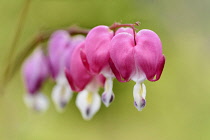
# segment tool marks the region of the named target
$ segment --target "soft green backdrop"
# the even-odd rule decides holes
[[[166,64],[161,79],[157,82],[145,82],[147,89],[147,103],[146,107],[142,112],[138,112],[133,105],[132,89],[135,82],[121,83],[115,81],[114,86],[114,90],[116,97],[112,105],[107,109],[103,104],[100,110],[91,121],[84,121],[75,105],[75,95],[69,104],[65,112],[61,114],[56,111],[52,102],[48,111],[43,114],[38,114],[27,109],[23,102],[23,96],[25,92],[20,72],[18,68],[15,76],[9,84],[4,95],[0,97],[0,140],[80,140],[84,139],[91,140],[126,140],[130,139],[143,140],[210,140],[210,101],[210,57],[209,53],[210,49],[210,0],[204,0],[197,1],[189,0],[85,0],[32,0],[24,28],[19,42],[14,54],[17,54],[33,36],[36,32],[45,29],[55,29],[75,24],[83,27],[90,28],[101,24],[110,25],[115,21],[119,21],[123,23],[133,23],[140,20],[141,25],[138,29],[146,28],[154,30],[161,38],[163,46],[163,51],[166,57]],[[1,78],[6,64],[11,42],[14,36],[20,14],[24,4],[24,0],[0,0],[0,66]],[[44,91],[50,98],[50,93],[53,83],[49,82],[44,85]]]

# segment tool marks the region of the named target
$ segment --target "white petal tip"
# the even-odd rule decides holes
[[[100,96],[99,97],[98,93],[93,93],[86,91],[88,90],[84,90],[80,92],[79,92],[77,97],[76,100],[76,105],[80,111],[84,120],[90,120],[97,112],[100,108],[101,103]]]
[[[106,107],[109,107],[110,105],[110,103],[104,102],[103,102]]]
[[[66,102],[62,102],[59,104],[55,104],[56,111],[60,113],[63,113],[64,112],[66,107],[68,103]]]
[[[40,93],[34,93],[36,94],[31,95],[33,94],[28,94],[24,96],[24,101],[27,107],[34,110],[35,111],[40,112],[44,112],[48,109],[49,105],[49,103],[48,98],[44,95]]]
[[[134,105],[137,109],[139,111],[143,111],[141,110],[145,107],[146,103],[146,98],[145,100],[146,96],[146,86],[142,83],[136,83],[133,90],[134,104]]]
[[[85,113],[82,114],[83,119],[89,121],[87,120],[91,120],[94,115],[95,114],[90,114],[90,110],[91,112],[90,107],[88,107],[85,112]]]
[[[101,99],[105,106],[107,107],[111,106],[110,105],[113,101],[115,97],[115,96],[112,92],[111,94],[107,93],[103,93]]]
[[[57,84],[53,89],[52,94],[52,99],[55,105],[57,111],[62,113],[62,111],[63,113],[68,103],[72,96],[72,92],[70,88],[68,86],[64,85]]]
[[[137,109],[138,111],[142,111],[143,109],[146,105],[146,100],[142,98],[142,99],[138,101],[134,101],[134,105]]]

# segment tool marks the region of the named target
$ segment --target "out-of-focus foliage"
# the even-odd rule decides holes
[[[133,23],[140,20],[141,26],[137,29],[147,28],[153,30],[160,36],[163,46],[163,51],[166,57],[166,64],[161,79],[157,82],[146,82],[147,90],[147,105],[142,112],[138,112],[133,105],[132,89],[134,84],[133,82],[125,83],[114,82],[114,92],[117,94],[115,100],[108,109],[103,104],[100,110],[91,121],[84,121],[75,105],[75,95],[69,104],[66,111],[63,114],[57,113],[52,103],[49,110],[43,114],[39,114],[29,111],[25,106],[23,102],[23,95],[25,92],[19,69],[8,86],[4,95],[0,97],[0,140],[33,140],[82,139],[103,140],[114,139],[127,140],[125,139],[170,140],[184,139],[187,140],[210,139],[210,90],[209,86],[210,68],[210,56],[208,53],[210,50],[210,36],[209,32],[210,28],[210,0],[195,1],[189,0],[171,0],[169,1],[159,0],[67,0],[32,0],[29,11],[20,41],[14,55],[16,55],[22,50],[35,33],[40,30],[61,28],[75,24],[83,27],[90,28],[101,24],[110,25],[116,21],[124,23]],[[1,20],[0,25],[0,74],[3,75],[3,70],[7,62],[6,58],[17,26],[17,22],[25,0],[0,0],[0,16]],[[50,98],[51,89],[54,83],[50,81],[44,85],[44,91]]]

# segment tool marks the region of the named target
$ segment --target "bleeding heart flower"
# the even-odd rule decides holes
[[[114,74],[119,81],[124,82],[128,81],[132,79],[136,82],[133,93],[135,102],[134,103],[137,109],[140,110],[145,106],[146,100],[145,101],[146,93],[146,87],[142,82],[147,79],[150,81],[156,81],[160,78],[165,62],[165,58],[162,52],[162,45],[160,40],[157,34],[150,30],[144,29],[135,34],[128,31],[124,32],[120,32],[114,36],[111,42],[110,53],[111,60],[110,64]]]
[[[49,41],[49,45],[48,50],[51,69],[51,74],[54,79],[55,79],[56,83],[56,84],[52,91],[52,98],[53,100],[57,110],[59,111],[63,111],[65,107],[71,98],[73,94],[68,84],[68,82],[65,76],[64,71],[65,68],[68,67],[68,59],[71,55],[76,45],[80,43],[80,42],[84,40],[84,37],[82,36],[70,37],[68,32],[63,30],[59,30],[52,34],[52,35]]]
[[[89,71],[96,74],[100,74],[104,75],[106,79],[105,86],[105,90],[103,94],[102,95],[102,100],[104,104],[108,107],[113,100],[114,98],[114,94],[112,90],[113,86],[113,81],[114,75],[111,70],[109,63],[110,56],[109,52],[110,48],[110,42],[114,35],[113,31],[109,29],[109,27],[100,25],[92,29],[91,29],[86,38],[85,44],[85,48],[84,52],[82,52],[81,56],[83,60],[83,62],[87,62],[88,64],[87,70],[88,68],[89,70]]]
[[[95,113],[99,110],[100,106],[101,103],[99,93],[98,95],[98,90],[100,86],[103,86],[104,82],[104,77],[101,75],[96,75],[89,72],[85,67],[80,56],[81,50],[85,49],[84,48],[84,42],[83,42],[76,47],[73,52],[69,59],[69,69],[66,69],[66,76],[73,91],[79,92],[76,100],[76,104],[80,111],[84,119],[88,120],[92,118]]]
[[[42,48],[37,48],[33,53],[25,62],[23,65],[23,76],[26,88],[28,93],[24,98],[24,100],[26,104],[28,107],[37,111],[45,111],[48,107],[48,101],[47,97],[43,95],[40,91],[41,86],[48,76],[49,72],[48,65],[49,67],[48,62],[47,57],[46,57],[41,49]]]
[[[65,64],[64,53],[70,48],[69,46],[71,39],[68,33],[68,32],[61,30],[54,32],[51,36],[49,40],[48,47],[48,52],[50,64],[51,73],[53,78],[56,79],[61,72],[62,74],[62,70],[65,66]]]

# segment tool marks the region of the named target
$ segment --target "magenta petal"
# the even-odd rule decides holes
[[[121,75],[115,66],[112,60],[111,59],[110,57],[109,64],[111,69],[117,80],[120,82],[127,82],[128,80],[127,81],[124,79],[123,79]]]
[[[121,27],[123,28],[119,28],[116,32],[115,34],[123,33],[124,32],[128,33],[132,35],[133,33],[133,29],[132,28],[126,27],[127,28]]]
[[[29,93],[33,94],[39,90],[41,88],[42,84],[47,77],[49,72],[48,66],[48,62],[46,57],[43,52],[40,48],[39,48],[35,50],[31,56],[27,59],[23,65],[23,71],[24,81],[27,89]]]
[[[69,69],[70,69],[69,63],[69,59],[70,59],[74,50],[79,44],[85,40],[85,37],[81,35],[75,35],[77,36],[73,36],[71,40],[71,44],[70,42],[66,49],[63,53],[63,57],[62,55],[64,63],[63,66],[64,64],[64,68]]]
[[[83,64],[88,71],[90,71],[89,63],[88,63],[86,55],[83,49],[81,49],[80,52],[80,56]]]
[[[156,81],[160,79],[162,73],[165,63],[165,56],[163,55],[159,61],[158,67],[157,68],[155,80],[153,76],[153,79],[147,79],[150,81]]]
[[[104,87],[105,82],[106,78],[101,74],[99,75],[95,75],[94,77],[96,81],[97,86],[96,84],[96,86],[100,87]]]
[[[72,90],[77,92],[81,91],[80,90],[76,88],[74,84],[73,79],[68,69],[65,69],[65,75]]]
[[[106,26],[98,26],[94,28],[88,33],[88,34],[86,38],[85,45],[85,51],[90,68],[94,73],[100,73],[103,68],[108,66],[109,64],[109,54],[110,42],[113,36],[113,32]]]
[[[163,69],[165,60],[162,54],[162,45],[160,40],[157,34],[154,32],[150,30],[145,29],[140,31],[139,31],[136,36],[136,40],[137,44],[135,47],[135,55],[134,55],[138,69],[143,71],[145,74],[148,80],[153,81],[155,81],[159,79]],[[155,77],[156,75],[156,79],[152,79]]]
[[[130,80],[130,79],[133,73],[134,75],[135,69],[135,64],[133,55],[134,55],[133,47],[134,45],[134,40],[132,35],[127,33],[122,33],[118,34],[114,37],[113,38],[111,42],[110,52],[110,56],[113,62],[116,69],[120,74],[122,78],[126,81]],[[115,75],[118,80],[120,81],[119,76],[117,75]],[[115,74],[117,73],[115,72],[114,72]]]
[[[70,63],[70,67],[68,72],[66,72],[68,80],[70,84],[71,85],[75,85],[72,88],[76,89],[76,91],[80,91],[84,89],[87,84],[91,81],[93,77],[87,70],[83,64],[83,63],[80,56],[80,50],[83,49],[84,49],[84,42],[80,44],[74,49],[74,50],[70,59],[68,60],[70,60],[69,65]]]

